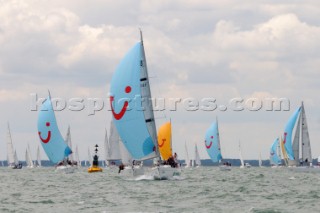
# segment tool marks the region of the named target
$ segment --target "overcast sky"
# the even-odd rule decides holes
[[[20,159],[24,160],[24,153],[28,142],[35,158],[36,148],[40,144],[37,133],[37,120],[38,112],[31,111],[32,98],[30,94],[37,93],[39,97],[46,97],[49,88],[53,97],[66,98],[102,98],[107,100],[112,75],[118,63],[125,54],[139,39],[138,27],[142,28],[153,97],[174,98],[215,98],[218,105],[227,105],[230,99],[239,98],[246,100],[253,98],[287,98],[290,102],[290,111],[274,112],[266,111],[264,107],[259,111],[250,111],[246,109],[240,112],[215,110],[211,111],[186,111],[181,103],[176,111],[167,110],[156,114],[158,127],[171,118],[173,129],[173,148],[182,159],[185,155],[184,142],[188,144],[189,156],[194,157],[194,144],[198,142],[201,158],[209,158],[203,145],[206,130],[218,115],[222,153],[225,158],[238,158],[238,141],[241,141],[243,158],[248,159],[257,159],[260,151],[264,159],[269,158],[269,148],[274,139],[282,133],[286,123],[293,111],[304,101],[311,140],[312,154],[315,159],[320,153],[320,116],[319,112],[320,66],[320,1],[234,1],[187,0],[161,1],[95,0],[91,1],[79,0],[60,1],[12,0],[14,1],[0,1],[0,159],[6,159],[6,125],[9,120],[14,144]],[[78,145],[81,159],[86,159],[88,146],[92,149],[95,144],[103,145],[105,127],[109,129],[111,113],[105,109],[89,116],[87,109],[80,112],[65,110],[56,113],[60,131],[64,136],[70,124],[73,145]],[[47,158],[42,150],[42,158]]]

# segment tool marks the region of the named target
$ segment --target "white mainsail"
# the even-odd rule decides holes
[[[8,167],[14,167],[15,163],[15,158],[13,145],[12,140],[9,124],[8,122],[7,127],[7,157]]]
[[[239,140],[239,156],[241,163],[241,167],[244,167],[244,163],[241,150],[241,145]]]
[[[200,157],[198,150],[197,145],[195,145],[195,163],[197,166],[201,166],[201,162]]]
[[[132,165],[133,159],[132,157],[122,142],[120,141],[119,145],[120,149],[121,157],[122,164],[127,165]]]
[[[26,163],[28,168],[33,168],[34,166],[31,155],[30,150],[29,144],[28,143],[26,150]]]
[[[65,138],[65,142],[69,147],[72,151],[72,144],[71,137],[70,126],[68,126],[68,128],[67,133]],[[71,162],[75,161],[74,160],[73,153],[71,153],[68,157]]]
[[[19,162],[16,151],[15,149],[14,154],[14,164],[17,165],[19,164]]]
[[[261,151],[259,154],[259,167],[262,167],[262,162],[261,155]]]
[[[114,121],[111,121],[110,126],[110,134],[109,139],[108,141],[107,130],[106,131],[105,136],[105,140],[104,145],[105,143],[106,162],[107,165],[110,165],[110,161],[120,160],[121,159],[119,143],[119,138],[120,138],[117,130],[113,122]]]
[[[76,144],[75,155],[76,160],[75,158],[76,161],[78,166],[81,166],[81,162],[79,158],[78,146]]]
[[[303,102],[302,101],[301,118],[301,132],[302,154],[302,159],[304,162],[312,164],[312,160],[311,149],[310,141],[308,129],[306,116]]]
[[[186,153],[185,162],[186,166],[184,167],[190,167],[191,165],[190,166],[190,161],[188,153],[187,145],[185,141],[185,155]]]
[[[88,149],[88,166],[92,166],[92,162],[93,160],[91,154],[89,146]]]
[[[38,145],[37,152],[37,166],[40,167],[41,167],[41,162],[40,149]]]

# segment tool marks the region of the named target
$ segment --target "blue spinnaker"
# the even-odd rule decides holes
[[[283,141],[288,157],[290,160],[294,160],[294,155],[292,147],[292,133],[297,120],[299,114],[301,110],[301,107],[299,107],[290,118],[287,124],[286,125],[284,134]]]
[[[44,101],[41,107],[38,118],[38,131],[40,142],[44,149],[48,157],[51,162],[56,163],[60,162],[70,154],[73,153],[69,147],[65,142],[58,128],[56,120],[51,101],[50,96]]]
[[[277,152],[277,148],[279,145],[279,138],[276,138],[272,145],[271,144],[270,151],[270,158],[271,164],[277,165],[281,164],[281,160],[278,155]]]
[[[213,122],[209,129],[206,131],[205,140],[205,146],[208,153],[210,157],[213,162],[219,162],[222,158],[220,146],[220,141],[219,137],[218,126],[217,122]]]
[[[124,57],[118,66],[112,78],[110,93],[111,91],[110,102],[113,116],[113,120],[123,143],[133,158],[137,160],[147,158],[147,156],[156,156],[155,151],[156,149],[150,132],[148,131],[147,122],[154,122],[145,117],[142,106],[142,102],[145,97],[142,98],[141,88],[144,87],[145,78],[141,78],[141,70],[145,60],[143,52],[143,46],[141,42],[138,42]]]

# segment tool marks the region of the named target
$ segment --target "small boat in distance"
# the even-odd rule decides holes
[[[220,162],[221,163],[223,159],[222,156],[221,151],[220,138],[218,126],[218,121],[216,118],[216,122],[213,122],[211,126],[207,129],[205,137],[205,147],[210,158],[214,163]],[[231,169],[231,164],[228,162],[224,162],[223,164],[219,165],[220,170],[225,171],[230,171]]]
[[[197,167],[197,168],[201,166],[201,161],[199,153],[197,146],[197,144],[195,144],[195,157],[193,166]]]
[[[242,156],[241,145],[239,140],[239,155],[240,161],[241,163],[240,168],[251,168],[251,165],[248,163],[244,163],[244,161]]]
[[[99,157],[97,153],[98,153],[98,146],[96,143],[95,148],[95,153],[93,157],[92,166],[88,168],[88,173],[101,172],[103,171],[102,168],[99,167]]]
[[[7,157],[8,167],[10,168],[17,169],[21,169],[23,164],[19,163],[16,152],[13,147],[12,139],[11,134],[9,123],[7,125]]]

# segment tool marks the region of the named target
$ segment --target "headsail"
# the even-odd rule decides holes
[[[191,165],[190,166],[190,161],[188,153],[187,145],[185,141],[185,155],[186,153],[185,162],[186,166],[184,167],[190,167]]]
[[[171,122],[167,122],[160,127],[158,133],[158,141],[159,149],[161,156],[163,160],[168,160],[169,157],[172,157],[171,137]]]
[[[242,155],[241,147],[240,140],[239,143],[239,156],[242,168],[243,166],[244,168],[244,163]]]
[[[292,147],[292,135],[293,129],[295,125],[296,121],[301,109],[301,107],[299,107],[290,118],[287,124],[286,124],[283,141],[287,156],[288,156],[289,160],[294,160],[294,155]]]
[[[219,162],[222,158],[220,145],[220,141],[218,127],[218,123],[216,122],[214,122],[209,128],[206,132],[205,139],[205,146],[208,153],[210,157],[213,162]]]
[[[40,168],[41,166],[41,162],[40,149],[38,145],[37,152],[37,163]]]
[[[110,126],[110,134],[109,139],[108,141],[107,134],[107,130],[106,133],[105,138],[105,142],[107,150],[106,151],[107,155],[106,160],[109,161],[119,160],[121,159],[120,152],[119,142],[120,138],[117,130],[115,126],[113,121],[111,121]]]
[[[72,152],[68,145],[65,143],[63,138],[58,128],[55,116],[52,105],[50,95],[43,103],[40,110],[38,118],[38,132],[41,143],[48,157],[53,163],[57,163],[61,161],[67,157]]]
[[[136,44],[125,56],[117,68],[112,78],[111,85],[111,91],[110,102],[113,116],[113,120],[123,143],[133,157],[138,160],[157,157],[159,156],[158,145],[154,117],[152,108],[150,87],[144,50],[143,43],[142,41]]]
[[[72,144],[71,137],[70,126],[68,126],[68,128],[67,133],[65,138],[65,142],[69,147],[72,151]],[[70,159],[72,163],[74,160],[73,153],[71,153],[68,158],[69,158],[69,161]]]
[[[301,127],[300,123],[301,119],[301,113],[300,113],[298,118],[298,122],[296,126],[296,129],[294,139],[292,145],[292,146],[294,157],[295,163],[297,167],[299,165],[299,161],[300,145],[300,135]]]

